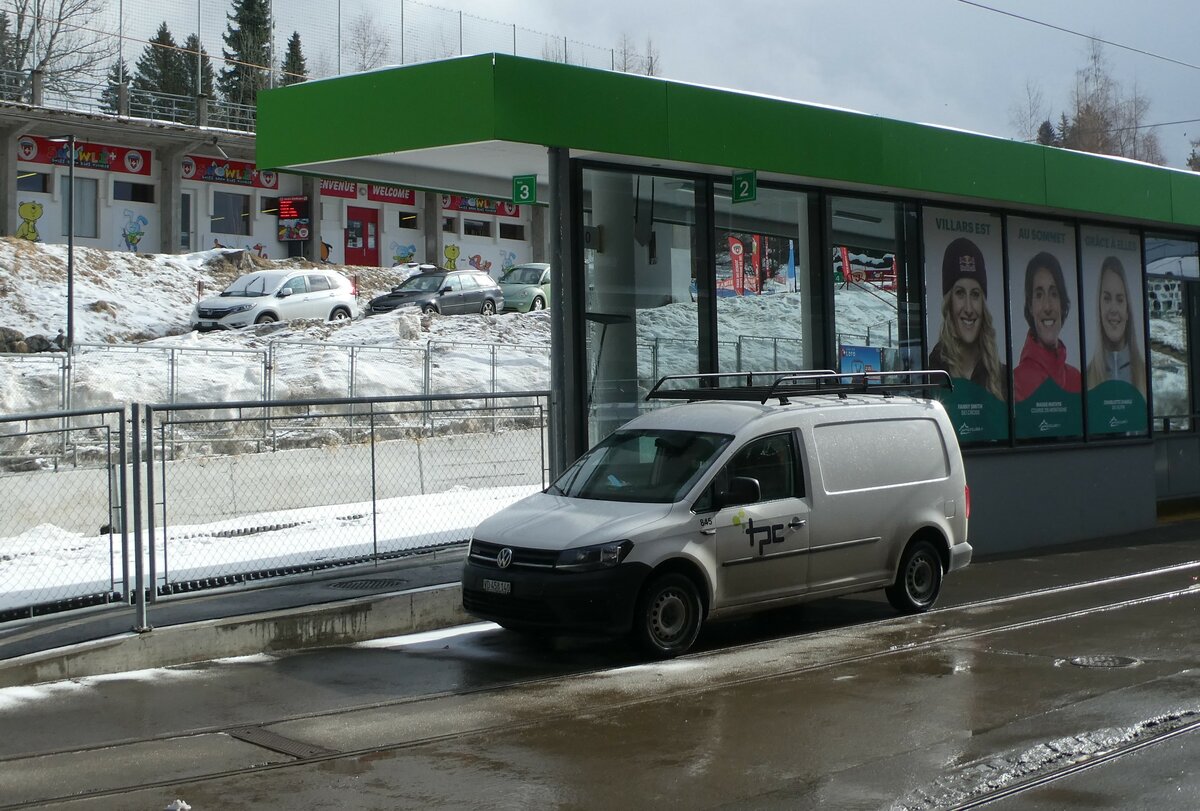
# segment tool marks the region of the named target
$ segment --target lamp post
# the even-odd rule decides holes
[[[74,169],[76,158],[76,137],[74,133],[48,139],[57,143],[66,143],[68,147],[68,171],[67,204],[66,211],[67,217],[67,321],[65,348],[69,354],[74,342],[74,311],[73,302],[74,294],[73,271],[74,213]]]

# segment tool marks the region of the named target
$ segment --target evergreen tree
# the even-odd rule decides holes
[[[303,55],[299,32],[294,32],[287,44],[286,54],[281,66],[281,84],[286,86],[304,81],[308,78],[306,61]]]
[[[173,38],[166,23],[162,22],[154,38],[149,41],[135,66],[135,74],[131,84],[133,90],[145,93],[163,93],[175,95],[187,95],[190,91],[188,87],[183,56]]]
[[[270,51],[272,23],[270,16],[269,0],[233,0],[233,9],[227,16],[228,23],[224,39],[226,47],[222,52],[227,65],[220,73],[217,84],[227,101],[240,104],[255,105],[258,91],[267,86],[270,70]]]
[[[187,94],[192,95],[202,95],[209,98],[214,98],[214,87],[215,75],[211,60],[201,43],[197,34],[193,33],[187,39],[183,47],[184,70],[187,80]]]
[[[1194,171],[1200,172],[1200,155],[1197,151],[1200,147],[1200,139],[1191,141],[1192,150],[1187,161],[1188,168]]]
[[[1036,137],[1036,143],[1048,146],[1061,146],[1061,140],[1054,126],[1049,120],[1046,120],[1039,126]]]
[[[9,16],[6,12],[0,10],[0,71],[4,71],[3,80],[0,84],[0,100],[9,101],[21,101],[23,96],[21,83],[9,78],[22,70],[23,49],[16,33],[13,29]]]
[[[107,74],[106,85],[100,96],[101,108],[106,112],[113,114],[119,113],[118,97],[119,88],[122,83],[127,84],[130,80],[129,69],[123,59],[118,59],[112,66]]]

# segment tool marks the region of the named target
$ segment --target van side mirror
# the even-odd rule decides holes
[[[281,298],[285,298],[290,296],[293,294],[293,290],[290,288],[283,288],[278,292],[277,296]]]
[[[761,486],[759,480],[751,477],[738,476],[732,478],[727,489],[718,491],[715,498],[717,510],[728,506],[757,503],[761,498]]]
[[[452,287],[448,285],[439,290],[439,294],[443,294],[448,293],[452,291]]]

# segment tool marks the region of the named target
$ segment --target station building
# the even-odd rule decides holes
[[[607,432],[645,408],[648,389],[661,375],[779,369],[885,370],[944,368],[954,380],[954,390],[943,395],[964,451],[972,500],[972,541],[980,554],[1047,546],[1153,526],[1161,503],[1200,495],[1200,457],[1194,420],[1200,174],[767,97],[491,53],[310,82],[266,92],[259,99],[256,165],[282,174],[432,188],[545,208],[545,236],[554,272],[551,465],[555,473]],[[445,115],[407,116],[399,111],[427,108],[430,99],[445,100]],[[338,123],[336,130],[312,125],[313,110]]]

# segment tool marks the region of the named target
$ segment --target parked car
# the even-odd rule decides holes
[[[514,266],[505,272],[499,280],[505,299],[504,309],[522,312],[545,309],[550,300],[551,278],[549,263],[527,263]]]
[[[649,397],[692,401],[638,415],[587,452],[546,489],[504,509],[480,523],[473,534],[461,580],[464,610],[518,632],[584,631],[628,635],[650,657],[668,658],[688,651],[705,621],[826,597],[882,588],[895,609],[912,614],[930,609],[939,597],[943,574],[968,566],[973,552],[967,537],[970,500],[956,432],[939,400],[898,394],[950,383],[944,372],[907,372],[888,377],[904,384],[880,383],[879,376],[826,372],[753,375],[760,384],[731,388],[732,375],[710,374],[665,378]],[[663,383],[684,378],[695,384],[668,390]]]
[[[217,296],[204,299],[194,306],[191,318],[192,328],[203,331],[244,327],[249,325],[303,318],[310,318],[334,321],[353,318],[359,311],[354,288],[350,280],[335,271],[312,269],[295,270],[270,270],[256,271],[242,275]]]
[[[473,313],[494,314],[504,308],[504,295],[499,285],[485,272],[474,270],[452,270],[440,269],[414,274],[390,292],[371,300],[367,309],[368,314],[389,312],[399,307],[415,307],[426,313],[456,314]]]

